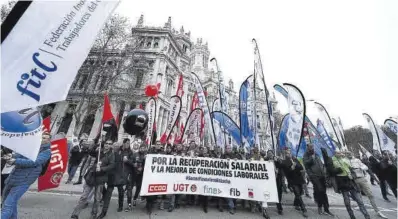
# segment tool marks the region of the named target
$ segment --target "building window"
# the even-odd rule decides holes
[[[100,89],[104,88],[107,82],[108,77],[102,76],[101,79],[99,89]]]
[[[135,87],[136,88],[140,88],[142,84],[143,80],[143,72],[139,72],[138,71],[137,76]]]
[[[158,48],[159,46],[159,38],[155,38],[154,41],[154,45],[153,46],[154,48]]]
[[[146,47],[149,48],[151,47],[152,43],[152,37],[149,37],[147,40],[147,42]]]
[[[141,48],[143,48],[145,43],[145,38],[144,37],[140,37],[139,40],[139,44]]]
[[[172,80],[168,80],[167,89],[167,96],[171,96],[171,92],[173,87],[173,81]]]
[[[107,61],[107,65],[110,66],[114,65],[113,64],[113,62],[111,61]]]

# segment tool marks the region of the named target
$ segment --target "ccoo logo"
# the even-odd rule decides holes
[[[28,132],[33,131],[39,128],[42,124],[42,119],[40,114],[38,110],[37,109],[27,108],[29,109],[24,109],[22,110],[3,113],[1,115],[1,128],[3,131],[10,132],[18,133],[23,132]]]

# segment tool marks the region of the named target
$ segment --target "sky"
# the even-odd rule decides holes
[[[398,15],[398,0],[374,1],[341,0],[333,1],[249,1],[219,1],[147,0],[143,1],[123,0],[115,12],[129,17],[134,26],[142,13],[144,14],[144,26],[163,26],[170,15],[172,19],[172,25],[178,32],[182,25],[186,32],[191,30],[191,38],[194,43],[198,37],[209,43],[210,57],[216,57],[220,68],[227,80],[233,79],[236,91],[245,78],[253,72],[253,54],[252,37],[257,40],[261,55],[266,83],[269,90],[273,91],[272,86],[276,83],[291,83],[299,87],[307,100],[313,99],[323,104],[332,117],[340,116],[345,129],[358,125],[368,126],[361,113],[365,112],[371,115],[376,124],[382,124],[387,117],[398,116]],[[279,108],[282,113],[288,113],[286,100],[276,93]],[[307,112],[313,119],[318,113],[311,103],[307,103]]]

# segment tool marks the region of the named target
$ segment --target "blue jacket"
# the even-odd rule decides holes
[[[29,185],[33,184],[37,179],[42,171],[43,166],[48,162],[51,156],[50,144],[42,144],[36,161],[33,161],[21,155],[16,154],[15,159],[15,168],[6,180],[6,184],[9,184],[10,186]]]

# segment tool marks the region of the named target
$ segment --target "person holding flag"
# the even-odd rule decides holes
[[[39,153],[36,160],[33,161],[17,153],[14,157],[8,156],[5,158],[5,162],[10,165],[15,165],[14,170],[10,174],[5,183],[6,183],[3,193],[3,200],[4,200],[1,212],[1,219],[17,218],[17,206],[19,200],[29,188],[38,178],[42,174],[43,170],[46,171],[49,162],[51,157],[50,143],[51,135],[47,132],[42,133],[42,139],[40,148]]]

